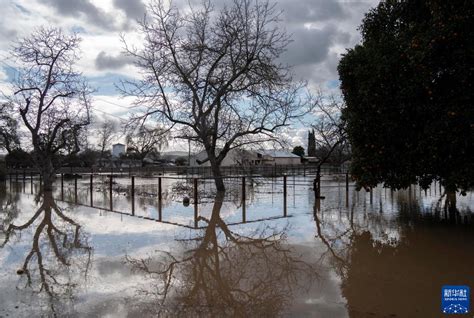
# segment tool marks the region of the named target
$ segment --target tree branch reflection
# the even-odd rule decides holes
[[[61,209],[55,202],[51,192],[45,192],[40,199],[41,203],[39,208],[28,221],[20,225],[10,224],[5,232],[5,237],[0,246],[1,249],[11,242],[12,237],[16,235],[20,236],[26,230],[32,228],[32,245],[16,274],[22,275],[20,282],[24,282],[22,289],[26,288],[36,293],[46,293],[51,311],[56,313],[56,305],[62,303],[62,299],[72,299],[74,289],[78,284],[75,280],[75,274],[87,279],[91,261],[92,248],[87,244],[87,238],[81,230],[81,226],[63,213]]]
[[[314,267],[301,259],[286,243],[286,229],[279,231],[266,226],[249,235],[244,235],[230,229],[219,215],[223,204],[223,193],[217,193],[210,219],[200,218],[208,224],[202,236],[181,240],[186,250],[180,258],[169,252],[160,252],[160,256],[143,259],[138,259],[126,256],[126,262],[131,264],[133,270],[146,276],[151,282],[138,291],[154,304],[148,309],[157,315],[165,315],[171,313],[178,316],[205,315],[238,316],[242,317],[250,314],[254,316],[274,316],[280,314],[292,297],[294,291],[304,288],[309,288],[317,275]]]

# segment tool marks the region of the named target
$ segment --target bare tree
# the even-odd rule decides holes
[[[142,161],[150,154],[158,152],[163,146],[167,145],[168,139],[167,135],[167,131],[159,127],[153,128],[148,128],[142,125],[134,131],[128,134],[126,138],[127,148],[127,152],[132,153],[136,156],[136,158]]]
[[[16,119],[12,115],[14,112],[13,107],[9,102],[4,104],[0,105],[0,148],[4,148],[9,154],[13,150],[19,147],[20,143],[18,132],[18,123]]]
[[[117,127],[115,122],[111,121],[105,121],[100,124],[100,125],[97,131],[97,135],[99,142],[100,156],[99,161],[101,166],[102,165],[102,161],[105,157],[105,154],[111,146],[111,144],[115,136],[115,134]]]
[[[345,157],[343,155],[349,153],[349,145],[347,141],[347,135],[344,122],[341,117],[341,110],[343,106],[342,102],[340,102],[333,96],[326,98],[319,92],[318,94],[312,97],[314,109],[316,117],[315,123],[312,126],[316,143],[316,155],[318,159],[317,168],[317,174],[315,182],[319,185],[322,165],[326,163],[337,154],[337,157],[340,164]],[[319,187],[318,185],[317,192],[317,196],[319,196]]]
[[[140,31],[144,39],[143,48],[130,47],[124,38],[125,51],[133,58],[142,75],[142,80],[134,82],[124,82],[120,87],[125,96],[137,96],[136,105],[149,107],[140,119],[145,120],[150,117],[163,121],[172,127],[176,125],[178,136],[201,144],[206,151],[215,179],[216,188],[220,191],[226,190],[221,176],[220,165],[230,150],[250,144],[275,140],[277,131],[307,112],[299,93],[302,86],[293,83],[288,67],[279,63],[278,59],[285,50],[290,38],[278,27],[279,13],[267,1],[255,2],[250,0],[236,1],[217,11],[208,0],[199,6],[192,6],[184,12],[162,0],[153,0],[147,8],[147,16],[140,24]]]
[[[79,151],[80,141],[79,135],[84,127],[89,124],[90,98],[91,91],[85,83],[81,74],[74,70],[74,64],[78,58],[79,37],[75,34],[71,35],[64,34],[60,29],[52,28],[40,28],[29,36],[20,40],[15,44],[12,53],[20,65],[19,74],[13,84],[13,95],[8,97],[9,102],[18,109],[24,124],[31,134],[31,140],[35,164],[43,175],[44,189],[51,190],[56,168],[53,164],[53,158],[60,153],[75,153]]]

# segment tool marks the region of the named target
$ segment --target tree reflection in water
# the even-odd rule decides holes
[[[436,211],[429,213],[421,207],[419,202],[406,202],[403,197],[398,197],[398,217],[390,223],[383,214],[373,213],[365,215],[361,218],[354,217],[353,210],[349,212],[348,218],[334,227],[335,221],[324,222],[322,213],[316,203],[314,215],[318,237],[326,247],[332,267],[341,279],[341,293],[347,301],[347,309],[350,317],[422,317],[433,317],[440,316],[440,294],[442,285],[474,285],[474,255],[471,251],[474,244],[474,233],[469,224],[459,225],[452,224],[450,219],[441,219]],[[387,231],[397,232],[397,240],[384,235]]]
[[[144,259],[138,259],[127,256],[126,260],[134,271],[145,275],[149,279],[149,283],[138,291],[145,299],[141,305],[140,311],[157,315],[190,316],[275,316],[282,312],[289,302],[294,291],[310,287],[317,275],[314,267],[300,258],[286,243],[286,229],[279,231],[268,227],[264,227],[247,236],[232,231],[219,215],[223,204],[223,194],[218,193],[215,198],[211,219],[201,218],[207,225],[202,236],[181,241],[187,250],[179,257],[167,252],[162,252],[157,256]],[[146,310],[143,303],[151,304]]]
[[[58,311],[58,305],[66,304],[65,300],[72,300],[74,289],[78,284],[77,277],[87,277],[91,262],[92,248],[88,245],[87,238],[81,230],[81,226],[63,213],[62,209],[55,202],[51,192],[44,192],[38,196],[36,200],[41,206],[28,221],[21,225],[10,223],[4,232],[4,238],[0,248],[4,248],[10,244],[15,244],[13,237],[21,238],[21,234],[31,228],[32,233],[32,245],[16,274],[21,276],[19,284],[17,288],[31,291],[38,294],[44,293],[47,297],[47,303],[52,315]]]
[[[3,234],[4,230],[8,228],[9,224],[18,216],[18,211],[17,204],[20,197],[19,193],[11,193],[6,191],[6,187],[0,186],[0,234]],[[0,238],[1,241],[1,235]]]

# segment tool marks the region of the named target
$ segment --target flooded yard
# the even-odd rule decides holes
[[[444,212],[439,185],[435,184],[426,192],[414,187],[399,192],[379,187],[370,192],[357,191],[351,183],[347,192],[344,177],[326,176],[321,183],[324,200],[315,200],[311,177],[298,176],[246,178],[243,187],[241,178],[226,179],[226,195],[216,194],[211,180],[196,180],[173,176],[142,178],[116,175],[112,181],[104,174],[72,180],[57,181],[53,193],[40,194],[39,180],[10,180],[0,187],[0,317],[49,316],[90,317],[190,317],[203,316],[276,317],[439,317],[442,285],[467,285],[474,289],[474,233],[473,218],[474,200],[472,192],[457,198],[458,214]]]

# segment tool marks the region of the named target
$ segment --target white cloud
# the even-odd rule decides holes
[[[103,120],[119,117],[126,119],[130,111],[114,104],[128,107],[132,104],[132,99],[121,99],[112,85],[122,76],[130,78],[139,78],[139,72],[123,54],[123,44],[120,39],[120,33],[124,31],[129,45],[141,47],[141,37],[135,28],[136,24],[134,20],[141,17],[145,0],[136,1],[120,0],[81,0],[75,1],[53,0],[0,0],[2,11],[2,18],[0,22],[0,58],[12,65],[15,62],[5,58],[13,40],[30,34],[36,27],[48,25],[79,32],[82,38],[81,47],[81,59],[77,61],[77,67],[100,92],[94,102],[95,115]],[[360,32],[356,29],[361,23],[364,13],[377,4],[378,0],[345,1],[333,0],[282,0],[277,3],[277,9],[283,9],[282,26],[293,36],[294,42],[288,47],[288,51],[282,59],[295,66],[294,71],[297,78],[309,81],[311,89],[321,88],[326,91],[339,92],[336,83],[338,78],[337,65],[341,56],[348,47],[352,47],[360,41]],[[299,130],[295,128],[285,133],[291,145],[306,143]],[[5,69],[0,69],[0,88],[4,91],[9,87],[5,83],[8,79]],[[187,6],[188,1],[175,0],[177,6]],[[222,2],[215,0],[216,9],[222,8]],[[185,143],[178,148],[188,148]]]

